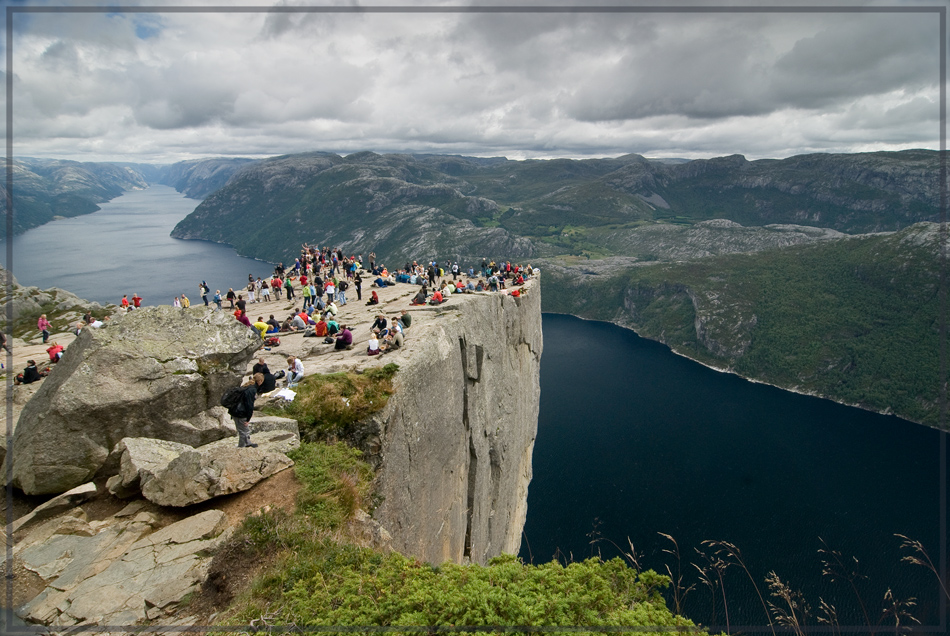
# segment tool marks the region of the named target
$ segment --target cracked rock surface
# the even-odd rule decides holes
[[[225,514],[217,510],[209,510],[153,532],[154,516],[146,512],[102,526],[97,531],[88,523],[88,532],[81,534],[62,534],[63,529],[83,524],[82,518],[74,518],[53,528],[40,526],[18,545],[18,555],[28,569],[51,581],[46,590],[18,610],[18,615],[28,621],[55,626],[68,626],[83,623],[118,626],[130,626],[147,618],[157,618],[170,611],[205,579],[213,551],[227,536]]]

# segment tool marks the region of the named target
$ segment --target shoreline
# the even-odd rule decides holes
[[[543,311],[542,315],[546,314],[570,316],[585,321],[607,323],[632,332],[642,339],[661,344],[673,354],[691,361],[711,370],[740,378],[751,383],[769,386],[780,390],[805,396],[830,401],[841,405],[884,416],[896,418],[906,422],[945,433],[944,429],[911,419],[892,412],[880,411],[857,404],[848,403],[828,396],[794,387],[783,386],[762,380],[745,376],[728,369],[714,366],[708,363],[696,359],[676,350],[666,343],[643,335],[631,327],[613,321],[587,318],[568,313]]]

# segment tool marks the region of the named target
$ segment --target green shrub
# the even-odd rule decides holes
[[[353,424],[384,408],[393,392],[392,380],[399,366],[391,363],[379,368],[367,369],[362,373],[348,372],[308,376],[298,385],[295,400],[283,408],[281,414],[297,419],[300,425],[301,440],[314,441],[346,433]]]
[[[563,566],[556,561],[538,565],[526,565],[510,554],[497,557],[486,566],[445,563],[437,568],[394,552],[387,555],[354,546],[322,542],[313,546],[310,554],[316,561],[295,556],[292,568],[283,568],[283,577],[271,579],[267,588],[261,587],[244,599],[233,620],[249,623],[267,614],[271,624],[320,625],[440,626],[625,626],[690,627],[694,624],[669,612],[659,592],[670,580],[652,571],[637,573],[618,558],[604,563],[596,558]]]
[[[297,513],[305,516],[314,528],[331,529],[339,527],[370,499],[373,470],[360,459],[363,453],[340,442],[332,444],[316,443],[302,443],[300,447],[288,454],[295,462],[295,476],[303,484],[297,500]]]

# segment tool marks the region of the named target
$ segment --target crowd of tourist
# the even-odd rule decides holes
[[[447,302],[452,294],[502,291],[518,297],[520,286],[536,272],[533,267],[484,259],[465,268],[456,261],[406,262],[402,268],[391,269],[376,260],[376,253],[370,252],[365,260],[362,254],[346,256],[341,249],[320,248],[304,244],[300,255],[289,268],[279,263],[269,278],[255,277],[249,273],[247,285],[236,290],[231,286],[224,295],[219,288],[212,295],[210,286],[203,279],[198,286],[198,295],[204,305],[223,312],[225,303],[235,319],[257,332],[265,346],[268,342],[279,343],[279,334],[301,333],[306,337],[318,337],[336,350],[353,349],[354,336],[350,327],[343,318],[351,296],[356,295],[352,302],[363,302],[364,285],[368,280],[369,295],[365,305],[380,305],[377,289],[403,284],[419,287],[409,305],[437,305]],[[403,347],[411,324],[411,314],[405,309],[390,315],[380,311],[371,327],[366,352],[370,356],[381,355]],[[285,298],[290,302],[300,298],[300,303],[283,321],[270,314],[266,321],[261,314],[252,322],[247,306]],[[296,386],[303,374],[303,367],[299,359],[290,357],[285,375],[288,387]],[[143,299],[136,293],[122,296],[119,307],[124,311],[134,311],[142,306]],[[106,324],[88,314],[73,329],[78,336],[84,328],[97,328]],[[44,313],[36,324],[45,345],[48,341],[50,325]],[[192,302],[183,291],[173,299],[172,306],[187,309]],[[52,364],[62,356],[63,347],[54,342],[48,351]],[[37,379],[32,372],[24,371],[25,382]],[[273,376],[265,372],[266,386],[270,386]]]

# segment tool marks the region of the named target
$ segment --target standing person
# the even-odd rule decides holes
[[[357,293],[357,298],[360,302],[362,298],[361,293],[362,278],[357,270],[354,277],[354,286]]]
[[[247,302],[251,303],[255,303],[255,285],[252,279],[247,286],[248,298]]]
[[[229,288],[225,298],[229,301],[230,305],[229,309],[233,310],[235,306],[234,307],[235,298],[236,300],[236,295],[232,288]]]
[[[337,299],[341,306],[346,304],[345,290],[346,290],[349,284],[346,280],[343,280],[338,283],[337,288]]]
[[[238,433],[238,448],[246,447],[256,448],[257,444],[251,443],[249,421],[251,420],[258,387],[263,383],[265,376],[261,373],[256,373],[248,383],[242,385],[240,399],[237,405],[227,411],[233,420]]]
[[[261,288],[261,302],[269,302],[271,298],[270,286],[267,281],[263,281]]]
[[[204,306],[209,306],[209,302],[208,295],[210,292],[210,288],[207,284],[206,281],[202,281],[199,286],[199,294],[204,302]]]
[[[280,300],[281,298],[282,282],[279,277],[275,274],[271,281],[271,287],[275,295],[275,299]]]
[[[368,259],[369,259],[369,271],[373,271],[374,269],[375,262],[376,256],[375,252],[370,252]]]
[[[182,308],[189,308],[190,306],[190,300],[183,292],[181,295],[181,304]]]
[[[284,288],[286,291],[286,295],[288,301],[294,298],[294,292],[292,283],[289,277],[284,281]]]
[[[327,300],[328,304],[333,303],[334,299],[335,291],[335,287],[332,279],[328,279],[325,286],[324,291],[327,296]]]
[[[42,336],[42,340],[43,344],[47,344],[49,337],[49,330],[51,326],[50,322],[47,319],[46,314],[42,314],[39,318],[37,324],[37,329],[41,332]]]
[[[138,293],[133,293],[132,300],[134,310],[135,309],[137,309],[141,307],[141,303],[143,299],[136,294]]]
[[[213,297],[213,300],[216,306],[216,310],[222,310],[222,298],[220,290],[216,290],[216,291]]]

